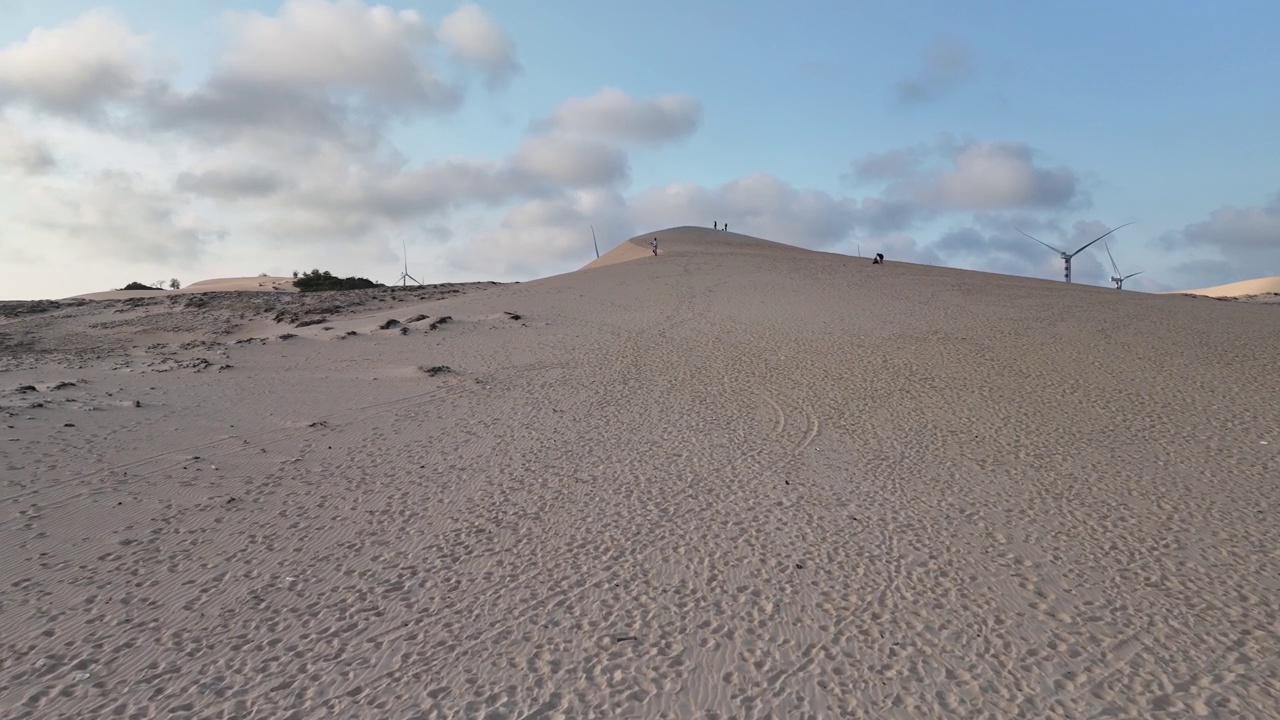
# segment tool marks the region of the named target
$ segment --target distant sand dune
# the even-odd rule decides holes
[[[699,255],[712,255],[726,253],[741,255],[769,254],[781,257],[803,255],[813,256],[813,252],[795,246],[736,233],[717,231],[695,226],[683,226],[641,235],[625,241],[617,247],[587,264],[583,269],[591,269],[646,258],[653,258],[650,242],[655,236],[659,242],[659,257]]]
[[[234,291],[247,292],[298,292],[292,284],[294,279],[290,277],[263,276],[265,277],[220,278],[195,282],[176,291],[159,289],[155,290],[133,291],[116,290],[78,295],[68,299],[113,300],[160,296],[181,293],[220,292]]]
[[[1249,295],[1259,295],[1271,293],[1280,293],[1280,276],[1274,276],[1236,282],[1223,285],[1197,289],[1176,291],[1162,294],[1192,294],[1213,297],[1239,297]]]

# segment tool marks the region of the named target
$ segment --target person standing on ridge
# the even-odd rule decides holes
[[[654,237],[651,244],[652,248],[653,255],[657,257],[658,251],[658,238]]]

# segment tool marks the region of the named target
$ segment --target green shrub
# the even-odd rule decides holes
[[[304,273],[292,283],[301,292],[366,289],[383,287],[385,286],[365,278],[352,277],[342,278],[333,275],[328,271],[314,270]]]

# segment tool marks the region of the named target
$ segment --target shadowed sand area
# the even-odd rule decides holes
[[[1155,295],[810,252],[735,234],[681,227],[659,233],[661,255],[652,258],[646,233],[577,272],[527,283],[328,294],[221,293],[89,303],[0,318],[0,577],[0,714],[10,718],[103,717],[581,718],[1274,717],[1280,703],[1280,365],[1278,308]]]

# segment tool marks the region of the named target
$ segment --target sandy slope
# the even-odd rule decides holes
[[[290,298],[221,296],[196,309],[174,300],[103,303],[2,319],[0,542],[0,703],[6,717],[875,717],[1273,717],[1280,704],[1280,415],[1276,309],[918,266],[817,254],[682,228],[660,235],[662,253],[532,282],[439,295],[384,291],[332,296],[332,305],[285,305]]]
[[[294,278],[290,277],[257,276],[238,278],[218,278],[195,282],[176,291],[164,290],[150,290],[132,291],[116,290],[78,295],[67,299],[108,300],[118,300],[147,297],[154,297],[172,294],[216,292],[298,292],[293,285]]]
[[[1190,294],[1214,297],[1234,297],[1280,293],[1280,276],[1276,276],[1243,281],[1212,287],[1190,290],[1176,291],[1180,294]]]

